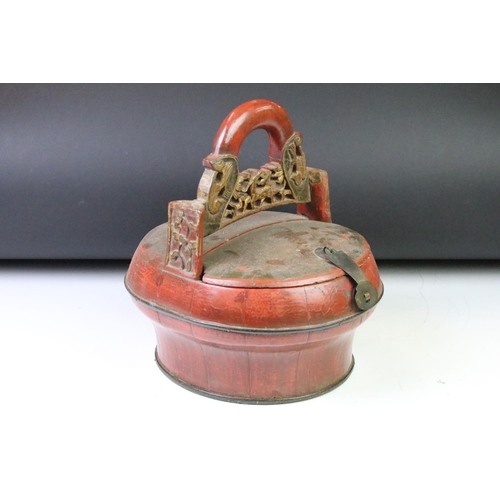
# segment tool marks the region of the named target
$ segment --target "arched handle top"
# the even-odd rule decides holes
[[[217,155],[231,154],[238,157],[240,148],[245,138],[254,130],[263,129],[267,131],[269,136],[269,160],[281,160],[283,146],[294,132],[292,123],[285,109],[278,104],[271,101],[259,99],[246,102],[234,109],[225,119],[221,125],[214,139],[212,154]]]
[[[286,111],[278,104],[265,100],[253,100],[240,105],[227,116],[215,136],[212,153],[203,160],[204,171],[197,190],[197,199],[189,201],[183,200],[170,202],[169,209],[165,269],[189,278],[201,279],[203,271],[203,238],[232,223],[258,212],[290,203],[296,203],[298,213],[314,220],[331,223],[327,175],[324,171],[307,167],[305,154],[302,147],[302,134],[294,132],[292,123]],[[239,170],[238,155],[243,140],[255,129],[265,129],[269,137],[269,162],[256,169]]]

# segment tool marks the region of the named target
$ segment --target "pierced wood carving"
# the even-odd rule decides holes
[[[302,146],[302,134],[294,133],[284,146],[282,163],[274,161],[266,164],[259,169],[249,169],[239,173],[238,161],[237,157],[232,155],[210,155],[204,161],[205,170],[198,188],[198,198],[204,200],[207,208],[204,234],[207,235],[232,222],[248,215],[273,207],[291,203],[308,203],[310,199],[310,191],[307,166]]]
[[[169,203],[168,232],[168,237],[166,263],[167,267],[194,278],[200,277],[202,272],[203,232],[203,226],[204,204],[197,200],[192,201],[178,201]]]

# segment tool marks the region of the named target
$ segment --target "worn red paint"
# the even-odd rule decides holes
[[[315,237],[318,245],[332,245],[349,253],[381,296],[383,288],[375,261],[367,242],[357,234],[331,224],[327,175],[321,170],[311,170],[311,202],[297,205],[299,217],[288,214],[260,214],[247,217],[205,238],[195,259],[198,280],[166,266],[167,223],[157,227],[147,235],[136,250],[126,277],[126,285],[141,311],[153,321],[157,336],[157,358],[160,365],[172,378],[203,393],[242,402],[285,402],[313,396],[332,388],[348,375],[352,367],[352,342],[355,329],[374,311],[359,312],[353,299],[355,284],[342,270],[328,263],[319,262],[313,252]],[[214,140],[214,154],[237,154],[244,138],[255,128],[266,128],[270,137],[270,158],[280,158],[283,145],[293,133],[291,122],[283,108],[268,101],[251,101],[234,110],[222,124]],[[262,265],[245,262],[257,250],[250,244],[237,244],[247,240],[263,247]],[[286,258],[293,254],[302,263],[292,276],[287,274]],[[307,230],[289,231],[296,225],[304,227],[304,217],[320,221],[328,226],[313,225]],[[283,227],[282,237],[258,239],[271,226],[277,230]],[[222,267],[215,265],[218,259],[225,259]],[[203,221],[203,206],[200,207],[199,221]]]

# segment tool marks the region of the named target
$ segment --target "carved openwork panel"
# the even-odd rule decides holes
[[[269,208],[291,203],[308,203],[310,199],[310,189],[305,156],[301,146],[302,142],[302,136],[296,132],[284,145],[282,157],[282,162],[274,161],[266,164],[259,169],[248,169],[239,173],[238,160],[236,156],[228,155],[210,155],[204,160],[205,172],[198,187],[198,197],[205,201],[207,207],[204,234],[208,235],[220,228],[238,219]]]
[[[195,200],[193,201],[178,201],[169,203],[168,232],[168,238],[166,262],[166,266],[183,274],[196,278],[201,276],[202,268],[203,236],[203,217],[205,208],[202,202]]]

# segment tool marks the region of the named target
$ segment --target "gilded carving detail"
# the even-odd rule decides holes
[[[238,175],[234,190],[223,214],[221,225],[230,221],[235,220],[249,213],[262,210],[269,207],[286,203],[290,203],[294,201],[292,192],[288,187],[281,164],[277,162],[273,162],[267,164],[259,170],[253,169],[249,169],[242,172]]]
[[[211,164],[215,173],[209,190],[207,207],[211,214],[215,214],[220,210],[223,205],[226,205],[232,193],[232,190],[228,189],[231,183],[228,183],[228,179],[235,166],[235,161],[231,160],[232,159],[226,160],[226,161],[222,159],[215,161]]]
[[[288,140],[283,149],[283,162],[274,161],[266,164],[259,169],[248,169],[239,173],[237,157],[231,155],[211,156],[207,157],[204,164],[206,168],[198,189],[198,197],[205,201],[207,208],[205,224],[205,235],[209,234],[231,222],[256,212],[276,206],[292,203],[306,203],[310,201],[310,194],[308,174],[305,156],[301,146],[302,138],[300,134],[296,133]]]
[[[302,136],[299,134],[294,134],[291,138],[285,145],[283,152],[283,162],[285,173],[290,183],[290,188],[293,190],[294,198],[297,202],[304,202],[303,200],[309,196],[309,187],[308,174],[306,164],[306,159],[302,147]]]
[[[195,200],[194,202],[184,202],[185,207],[179,203],[173,202],[169,208],[168,243],[167,266],[189,274],[196,273],[196,259],[201,254],[200,225],[200,219],[201,215],[199,205],[191,207],[187,205],[190,203],[197,204]]]

